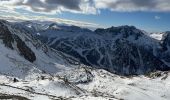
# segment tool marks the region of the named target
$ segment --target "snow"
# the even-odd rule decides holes
[[[51,49],[47,47],[48,52],[43,51],[44,46],[40,41],[40,43],[32,38],[27,34],[21,33],[20,31],[14,30],[10,28],[13,33],[18,35],[31,49],[36,55],[36,62],[32,63],[23,58],[17,51],[16,47],[12,50],[4,46],[1,40],[0,43],[0,94],[15,95],[27,98],[33,100],[46,100],[59,99],[82,100],[118,100],[122,99],[127,100],[170,100],[170,72],[160,72],[162,76],[156,77],[149,77],[144,75],[127,77],[123,76],[119,76],[101,69],[92,69],[91,67],[83,65],[73,65],[68,63],[60,53]],[[101,35],[90,35],[89,37],[90,32],[87,32],[86,36],[87,40],[93,40],[93,37],[95,36],[96,40],[104,38],[108,38],[99,36]],[[145,45],[155,45],[144,37],[134,42],[140,43],[140,41],[146,41]],[[61,37],[66,37],[71,33],[67,32],[65,36],[63,34],[64,32],[59,31],[58,35],[61,39]],[[79,37],[83,32],[77,31],[76,35],[73,35],[73,39]],[[19,82],[13,82],[15,77]],[[37,44],[42,45],[39,47],[34,46]],[[70,30],[74,29],[77,27],[72,27]],[[133,40],[130,36],[128,40]],[[48,36],[53,34],[52,31]],[[27,37],[29,41],[25,41]],[[83,50],[78,50],[81,52]]]
[[[150,78],[146,76],[135,76],[129,77],[119,76],[100,69],[94,69],[96,70],[91,70],[93,76],[93,80],[89,82],[85,83],[80,83],[75,85],[74,82],[75,80],[70,83],[64,82],[64,80],[63,79],[56,76],[50,76],[46,74],[44,74],[44,79],[39,78],[39,79],[32,80],[28,81],[22,80],[18,82],[12,82],[11,79],[13,79],[8,77],[2,76],[0,76],[1,81],[0,88],[0,93],[5,94],[11,94],[25,97],[33,100],[37,100],[42,98],[42,100],[49,100],[52,98],[69,98],[72,100],[118,100],[122,99],[127,100],[137,100],[135,99],[142,100],[169,100],[170,96],[170,76],[169,78],[170,73],[166,74],[162,74],[162,76],[154,78]],[[77,71],[80,70],[80,72],[81,76],[85,75],[81,68],[79,69],[78,67]],[[69,75],[75,71],[72,70],[65,72]],[[166,79],[162,79],[165,75],[169,75]],[[77,77],[78,77],[77,74],[73,74]],[[4,79],[4,83],[2,83],[3,81]]]
[[[37,75],[40,71],[37,68],[36,69],[34,65],[24,59],[15,51],[11,50],[7,48],[1,43],[0,44],[0,62],[1,60],[0,69],[1,69],[0,73],[5,75],[9,75],[14,77],[25,78],[28,74],[29,76],[28,72],[33,73],[37,73]]]
[[[164,33],[160,33],[157,32],[149,34],[149,36],[155,39],[160,40],[161,40]]]
[[[168,76],[168,78],[164,80],[160,80],[159,78],[153,79],[143,76],[127,78],[128,77],[121,77],[107,72],[103,70],[98,70],[96,73],[94,70],[93,74],[95,75],[94,81],[90,83],[85,85],[80,84],[79,87],[81,87],[84,89],[91,91],[99,91],[103,93],[106,93],[110,95],[114,95],[116,98],[128,100],[164,100],[168,100],[170,95],[170,87],[169,83],[170,81]]]
[[[1,39],[0,41],[0,62],[1,60],[0,69],[0,74],[18,78],[22,79],[26,79],[39,77],[42,73],[54,74],[77,67],[70,64],[64,59],[63,58],[58,52],[51,49],[44,45],[39,41],[33,38],[30,34],[22,32],[19,30],[12,27],[11,24],[7,23],[5,25],[7,26],[12,34],[15,34],[19,36],[31,50],[35,53],[36,57],[36,61],[35,61],[32,63],[28,61],[22,56],[19,54],[18,49],[16,46],[15,41],[13,45],[14,46],[14,50],[12,50],[9,48],[5,47],[5,46],[2,41]],[[46,49],[46,53],[45,51]]]
[[[40,36],[40,33],[38,33],[36,34]]]

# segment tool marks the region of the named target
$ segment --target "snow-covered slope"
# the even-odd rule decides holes
[[[153,78],[151,78],[144,76],[137,76],[126,78],[128,77],[122,77],[106,72],[108,71],[100,70],[91,71],[94,77],[93,81],[87,84],[79,84],[78,86],[95,94],[105,96],[118,98],[116,99],[121,100],[119,99],[128,100],[155,100],[168,100],[170,97],[170,89],[169,91],[170,86],[169,82],[170,82],[169,74],[167,72],[161,73],[162,72],[153,73],[149,76]],[[156,78],[153,77],[156,76]],[[158,76],[160,77],[157,77]]]
[[[13,27],[14,26],[10,23],[5,21],[1,21],[1,28],[0,32],[1,40],[0,46],[1,46],[0,50],[1,54],[1,59],[3,60],[4,58],[4,64],[7,64],[5,65],[0,65],[3,67],[5,66],[14,68],[15,69],[14,67],[21,66],[25,66],[26,70],[27,71],[28,71],[27,69],[33,69],[30,67],[34,67],[41,71],[45,71],[43,72],[52,74],[55,73],[68,69],[72,67],[72,65],[68,63],[69,62],[65,59],[62,58],[65,56],[63,56],[56,51],[43,44],[38,40],[34,39],[30,34],[26,33],[23,32],[23,31]],[[7,68],[5,69],[13,71],[12,69]],[[16,72],[12,72],[17,74],[19,74]],[[21,69],[25,69],[22,67],[21,67]],[[1,71],[5,73],[7,72]],[[18,76],[22,76],[22,73],[21,75]],[[18,70],[17,67],[16,70]],[[26,72],[21,72],[24,73]],[[11,74],[13,73],[8,73]]]
[[[68,71],[64,73],[66,74],[61,74],[64,76],[55,75],[57,76],[41,76],[41,77],[34,80],[28,81],[22,81],[16,82],[14,83],[10,77],[2,76],[0,78],[1,80],[0,85],[0,89],[1,87],[0,93],[5,94],[7,94],[6,97],[10,96],[14,96],[25,97],[32,100],[51,100],[55,99],[60,100],[66,99],[73,100],[137,100],[135,99],[141,100],[145,99],[146,100],[150,100],[154,99],[159,100],[169,100],[170,96],[170,79],[169,75],[170,75],[168,72],[159,72],[153,73],[149,75],[151,77],[145,76],[135,76],[129,77],[119,76],[108,72],[104,70],[94,70],[86,68],[86,71],[83,67],[78,69],[73,70],[75,71]],[[87,76],[91,76],[92,80],[88,81],[86,80],[88,80]],[[87,70],[91,72],[90,75],[87,72]],[[81,79],[84,81],[79,81]]]
[[[80,89],[73,85],[69,84],[66,83],[63,75],[65,75],[64,72],[73,69],[74,69],[79,67],[83,65],[79,65],[69,57],[65,58],[68,55],[60,53],[57,51],[50,48],[36,39],[30,34],[18,27],[14,26],[15,24],[2,20],[0,20],[0,72],[0,76],[1,80],[0,85],[1,90],[0,91],[0,99],[14,98],[21,99],[26,99],[26,98],[38,100],[44,98],[42,99],[59,98],[65,98],[74,96],[78,96],[83,93]],[[62,75],[62,77],[59,76]],[[80,77],[79,80],[81,79]]]

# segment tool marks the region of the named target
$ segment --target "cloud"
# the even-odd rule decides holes
[[[112,11],[125,12],[140,11],[154,11],[165,12],[169,12],[170,10],[170,0],[94,0],[95,4],[96,4],[96,8],[101,9],[110,9]]]
[[[66,11],[74,13],[78,13],[91,14],[95,14],[97,13],[97,9],[95,7],[92,2],[94,1],[92,0],[0,0],[1,6],[1,4],[15,8],[20,8],[25,9],[31,11],[42,13],[58,13]]]
[[[47,16],[36,16],[30,15],[27,13],[23,13],[22,15],[19,13],[13,11],[11,12],[6,12],[5,10],[3,11],[0,10],[0,19],[2,19],[10,21],[30,21],[28,20],[33,21],[33,20],[42,21],[46,21],[55,22],[60,24],[73,25],[82,27],[91,29],[95,29],[102,26],[99,25],[94,23],[79,21],[65,19],[59,18],[54,18]],[[1,10],[1,6],[0,8]]]
[[[47,15],[50,14],[55,14],[58,12],[66,11],[76,13],[83,13],[85,14],[90,13],[92,14],[96,13],[95,8],[90,6],[90,0],[0,0],[0,19],[3,19],[11,21],[16,21],[33,20],[37,20],[50,21],[59,23],[63,24],[72,25],[94,29],[101,26],[98,25],[98,24],[86,22],[80,21],[71,20],[59,18],[53,18]],[[23,9],[22,12],[18,12],[17,10],[19,9]],[[30,13],[27,10],[35,12],[32,14]],[[41,14],[35,14],[37,13],[43,13]],[[79,6],[82,5],[84,6]]]
[[[157,20],[161,19],[161,17],[156,15],[156,16],[153,17]]]
[[[108,9],[112,11],[124,12],[143,11],[153,11],[166,12],[170,12],[170,0],[0,0],[0,6],[3,5],[10,6],[10,8],[20,8],[40,13],[52,13],[54,14],[64,12],[80,13],[87,14],[97,14],[99,13],[101,9]]]
[[[42,0],[44,1],[40,0],[19,0],[19,1],[14,3],[14,5],[19,6],[25,6],[30,8],[31,10],[36,11],[45,12],[49,12],[63,8],[73,10],[78,11],[80,10],[80,6],[79,8],[81,1],[82,0]]]

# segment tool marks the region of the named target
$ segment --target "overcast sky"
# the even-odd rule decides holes
[[[0,18],[14,20],[33,20],[31,19],[40,20],[46,20],[55,21],[61,23],[77,25],[96,28],[97,27],[105,27],[127,25],[133,25],[139,28],[143,29],[147,31],[165,31],[170,30],[170,0],[0,0]]]

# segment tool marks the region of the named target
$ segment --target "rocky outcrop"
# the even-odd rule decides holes
[[[8,29],[8,27],[4,25],[4,22],[0,22],[0,40],[1,38],[6,47],[8,47],[12,49],[13,49],[12,43],[14,42],[13,36],[12,35]]]
[[[34,62],[36,59],[36,57],[34,53],[25,43],[20,37],[16,34],[11,33],[7,25],[8,22],[4,21],[0,21],[0,40],[1,38],[5,46],[11,49],[18,49],[18,51],[20,54],[21,55],[27,60],[31,62]],[[15,44],[17,48],[13,48],[15,47]]]
[[[24,56],[24,58],[31,62],[34,62],[36,59],[36,57],[33,51],[21,40],[18,36],[14,34],[13,36],[14,38],[17,43],[17,47],[20,53],[20,55]]]
[[[161,41],[161,45],[162,47],[160,51],[159,52],[160,58],[164,60],[164,61],[170,65],[170,32],[165,32]]]
[[[170,46],[170,32],[165,32],[163,36],[161,42],[162,40],[162,44],[164,51],[168,50],[168,49]]]

